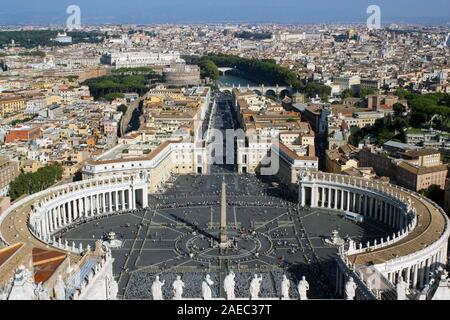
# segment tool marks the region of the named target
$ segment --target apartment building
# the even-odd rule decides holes
[[[39,138],[42,137],[42,132],[40,127],[36,126],[37,127],[25,126],[19,126],[12,129],[7,133],[5,141],[7,143],[12,143],[20,141],[30,142],[31,141]]]
[[[378,149],[364,147],[359,154],[360,166],[367,167],[373,167],[378,176],[383,176],[388,177],[399,185],[405,187],[414,191],[418,191],[426,189],[433,185],[437,185],[442,189],[444,189],[448,170],[448,166],[442,163],[440,159],[440,155],[439,151],[430,149],[408,150],[394,154]]]
[[[161,66],[169,66],[174,63],[183,63],[184,61],[180,56],[179,52],[169,52],[165,53],[159,52],[131,51],[125,52],[113,51],[111,52],[106,52],[102,54],[101,62],[112,66],[118,69],[121,68],[134,68],[138,67]]]
[[[20,174],[18,162],[12,161],[5,157],[0,157],[0,196],[5,196],[8,194],[10,181],[11,182],[12,181]]]
[[[122,159],[90,160],[86,162],[82,169],[82,173],[83,179],[90,179],[105,176],[129,174],[137,174],[146,173],[149,186],[149,192],[158,192],[170,178],[173,174],[204,174],[208,172],[208,161],[206,148],[201,144],[189,143],[185,143],[180,140],[167,140],[160,144],[145,156],[133,157]]]
[[[26,107],[26,99],[22,97],[7,97],[1,98],[1,95],[0,97],[0,115],[3,117],[10,115],[14,115],[17,114],[22,113],[25,111]]]
[[[278,171],[276,175],[280,181],[289,187],[294,188],[300,171],[305,169],[318,170],[318,159],[315,155],[315,134],[310,124],[302,121],[299,113],[285,111],[281,105],[271,100],[259,96],[254,93],[233,89],[234,106],[246,137],[238,137],[237,164],[239,173],[261,174],[266,166],[273,165],[272,161],[276,158],[278,162]]]

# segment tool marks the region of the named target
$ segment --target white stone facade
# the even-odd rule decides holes
[[[442,209],[430,200],[418,194],[396,186],[368,181],[363,179],[324,173],[307,173],[300,176],[298,187],[300,207],[322,208],[359,214],[366,219],[374,220],[387,225],[394,229],[395,233],[371,242],[358,244],[352,241],[340,249],[340,256],[346,268],[354,273],[364,272],[371,267],[382,282],[390,282],[385,286],[392,289],[400,277],[404,279],[410,289],[419,290],[429,283],[431,273],[447,263],[447,247],[450,234],[449,221]],[[345,283],[345,279],[341,276],[348,273],[340,271],[338,275],[337,286],[339,290]],[[372,290],[366,279],[363,275],[360,280]],[[396,257],[391,256],[394,252]]]
[[[73,183],[48,189],[38,194],[34,195],[38,201],[34,204],[34,208],[30,215],[29,226],[34,235],[43,241],[48,242],[53,234],[57,231],[74,223],[82,219],[87,219],[101,215],[116,212],[134,210],[140,207],[146,208],[148,204],[148,188],[145,175],[137,176],[114,176],[106,177]]]

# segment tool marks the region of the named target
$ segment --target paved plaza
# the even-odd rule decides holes
[[[339,217],[337,212],[332,211],[299,209],[297,196],[272,183],[251,175],[237,175],[233,164],[213,163],[209,175],[191,175],[177,176],[167,183],[164,193],[149,195],[149,208],[143,210],[106,217],[79,225],[63,235],[65,239],[93,247],[96,240],[105,239],[109,232],[114,232],[122,243],[121,247],[112,249],[114,264],[114,273],[119,281],[119,296],[126,299],[151,299],[150,287],[156,275],[167,282],[162,291],[166,299],[172,298],[171,285],[177,275],[181,275],[186,285],[185,298],[201,298],[201,282],[208,273],[215,283],[213,297],[224,297],[223,286],[224,277],[231,270],[236,273],[237,297],[248,297],[250,281],[255,272],[263,276],[261,297],[279,297],[282,277],[284,273],[292,280],[291,297],[297,298],[296,285],[303,275],[310,283],[309,297],[314,298],[333,298],[336,266],[334,261],[338,249],[324,243],[333,230],[337,230],[342,237],[364,242],[386,235],[391,231],[369,222],[359,225]],[[231,112],[229,101],[222,99],[212,115],[211,126],[222,131],[237,127]],[[224,180],[227,186],[226,194],[227,204],[226,210],[228,235],[233,247],[226,250],[219,249],[221,184]]]
[[[126,299],[151,299],[150,287],[155,275],[161,275],[161,279],[171,284],[177,274],[181,274],[187,286],[185,296],[189,298],[200,297],[199,291],[202,279],[208,274],[221,283],[229,270],[233,270],[237,275],[237,296],[248,297],[248,286],[254,273],[262,274],[264,281],[262,296],[279,296],[282,275],[286,273],[295,284],[304,274],[311,283],[310,298],[333,298],[334,258],[338,248],[327,245],[324,241],[335,228],[342,237],[364,242],[380,237],[390,231],[371,223],[358,225],[339,216],[337,212],[320,210],[300,210],[296,202],[289,202],[279,195],[277,189],[253,176],[229,174],[222,175],[196,176],[178,176],[163,194],[149,196],[150,209],[106,217],[80,225],[64,234],[64,238],[72,242],[94,245],[95,240],[102,239],[112,230],[122,242],[122,246],[112,250],[114,259],[114,274],[119,278],[120,294]],[[217,238],[220,219],[220,191],[223,178],[227,184],[227,218],[230,237],[237,246],[224,252],[212,245]],[[164,290],[167,299],[171,297],[170,285],[165,285]],[[224,296],[217,285],[216,297]],[[292,296],[296,298],[296,292],[292,291]]]

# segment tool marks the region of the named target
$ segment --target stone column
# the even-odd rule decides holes
[[[363,211],[364,195],[360,194],[359,197],[359,203],[358,207],[359,207],[358,213],[361,214],[365,213]]]
[[[102,212],[105,213],[107,212],[106,207],[106,193],[102,193]]]
[[[94,216],[95,214],[95,208],[94,195],[91,195],[90,198],[90,206],[91,216]]]
[[[89,217],[90,216],[89,212],[90,208],[90,198],[89,196],[85,196],[84,199],[83,208],[84,206],[84,214],[85,212],[84,216],[86,217]]]
[[[311,207],[317,207],[317,187],[313,185],[311,188]]]
[[[430,259],[430,272],[434,272],[433,273],[435,272],[436,260],[436,255],[432,255]]]
[[[68,223],[70,224],[72,223],[73,209],[73,201],[69,201],[68,204]]]
[[[334,204],[333,208],[336,209],[338,209],[338,189],[334,189]]]
[[[75,220],[79,218],[79,211],[78,204],[79,206],[79,201],[80,200],[76,199],[74,201],[74,218]]]
[[[347,198],[346,209],[347,211],[351,211],[350,202],[350,191],[347,191]]]
[[[86,217],[87,216],[86,207],[86,197],[84,197],[80,199],[81,210],[83,217]]]
[[[66,226],[67,224],[66,206],[66,204],[63,204],[62,207],[62,212],[63,222],[63,226]]]
[[[147,189],[143,188],[142,190],[143,198],[142,203],[143,201],[143,207],[146,208],[148,207],[148,198]],[[136,204],[134,202],[133,204],[133,208],[136,208]],[[134,195],[133,198],[134,200]]]
[[[446,264],[447,260],[446,255],[447,251],[445,247],[445,246],[441,249],[440,254],[440,261],[442,264]]]
[[[425,284],[428,284],[430,280],[430,275],[429,277],[430,269],[430,258],[428,258],[427,260],[426,258],[425,269]]]
[[[46,238],[48,234],[47,229],[45,216],[43,216],[43,218],[41,220],[41,231],[40,236],[43,240],[44,239]]]
[[[46,230],[45,221],[45,217],[43,217],[40,221],[40,225],[39,236],[43,239],[45,239],[47,234]]]
[[[89,215],[89,196],[85,196],[83,199],[83,207],[84,217],[88,217]]]
[[[417,287],[418,273],[418,266],[416,263],[413,267],[413,277],[412,288],[416,288]]]
[[[301,206],[304,207],[305,205],[305,187],[301,186],[300,199]],[[129,191],[132,192],[132,190]],[[129,194],[131,195],[131,193]],[[129,197],[131,198],[133,197]]]
[[[331,209],[331,188],[328,188],[328,209]]]
[[[58,206],[57,211],[56,209],[56,213],[58,217],[56,225],[56,229],[59,229],[61,227],[62,223],[62,219],[61,212],[62,208],[61,207],[63,206]]]
[[[50,234],[53,230],[53,224],[52,224],[54,221],[54,211],[53,209],[48,212],[47,213],[45,216],[48,234]]]
[[[410,280],[411,267],[407,267],[406,270],[406,278],[405,280],[408,285],[408,288],[411,288],[411,281],[410,283],[411,278]]]
[[[325,194],[324,187],[322,187],[321,190],[321,206],[319,207],[323,207],[321,208],[325,207]]]
[[[106,194],[107,204],[107,209],[108,207],[107,211],[109,212],[112,212],[113,211],[112,208],[112,197],[111,192],[107,192]]]
[[[125,203],[125,194],[124,190],[121,190],[121,200],[122,204],[121,209],[123,212],[126,208]]]
[[[345,190],[341,189],[341,199],[340,206],[340,210],[344,210],[344,191]]]
[[[97,215],[100,215],[100,194],[97,194],[95,195],[96,199],[96,204],[95,202],[97,210]]]
[[[112,192],[108,192],[108,202],[109,200],[108,207],[108,211],[111,212],[113,211],[112,200]]]
[[[425,273],[425,264],[423,260],[421,263],[420,261],[420,270],[419,283],[419,287],[420,289],[423,288],[425,279],[424,275]]]

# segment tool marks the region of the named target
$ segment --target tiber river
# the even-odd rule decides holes
[[[252,86],[257,86],[261,85],[248,80],[237,76],[225,74],[225,75],[220,76],[219,80],[217,82],[218,85],[225,86],[231,86],[234,84],[236,87],[240,85],[241,87],[245,87],[249,85]]]

